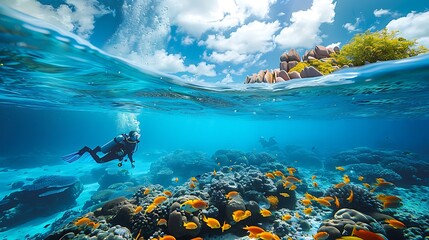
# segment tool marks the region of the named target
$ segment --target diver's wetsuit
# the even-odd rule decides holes
[[[116,144],[112,147],[111,148],[106,155],[100,158],[100,157],[96,154],[102,150],[100,146],[98,146],[92,150],[92,149],[86,146],[82,148],[79,152],[79,156],[85,153],[86,152],[88,152],[97,163],[103,163],[118,159],[121,161],[126,155],[132,164],[134,162],[133,158],[133,154],[135,151],[138,142],[131,142],[127,140],[128,136],[124,134],[123,135],[123,140],[118,140],[118,137],[114,138],[114,140]]]

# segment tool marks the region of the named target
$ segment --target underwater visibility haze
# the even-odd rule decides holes
[[[287,48],[281,37],[279,19],[285,15],[294,20],[284,30],[298,22],[295,13],[318,10],[328,15],[327,5],[337,9],[337,19],[347,16],[338,9],[350,9],[343,3],[323,0],[305,1],[260,1],[259,11],[265,7],[276,16],[274,31],[262,39],[273,44],[260,43],[260,54],[248,52],[255,62],[243,57],[244,50],[231,62],[214,61],[215,50],[225,49],[237,35],[259,24],[258,20],[245,24],[250,19],[268,19],[268,13],[259,15],[246,3],[245,10],[226,11],[223,20],[205,29],[196,23],[190,24],[179,16],[195,16],[184,10],[189,1],[167,8],[169,1],[125,1],[115,9],[113,3],[75,1],[42,1],[0,1],[0,165],[0,239],[321,239],[425,239],[429,237],[428,191],[429,185],[429,54],[347,68],[319,77],[294,79],[272,84],[266,83],[244,84],[245,77],[258,69],[278,68],[260,56],[276,58]],[[140,52],[127,56],[117,52],[126,48],[138,34],[119,31],[130,24],[139,35],[139,28],[129,22],[148,18],[159,24],[153,29],[145,28],[147,45],[158,47],[159,39],[152,36],[162,35],[166,24],[171,24],[169,41],[182,44],[184,54],[192,46],[207,47],[200,55],[207,62],[188,64],[195,59],[195,53],[189,53],[189,58],[171,54],[146,64],[134,60]],[[87,153],[71,163],[62,160],[62,156],[78,151],[85,146],[95,148],[133,130],[141,135],[133,156],[135,168],[129,160],[97,163]],[[412,1],[409,14],[387,9],[371,9],[379,24],[383,15],[400,20],[404,15],[420,19],[428,15],[427,9]],[[233,31],[223,25],[233,14],[243,14],[247,20],[234,27],[240,29],[221,36],[210,35],[211,31]],[[120,30],[107,30],[113,37],[103,41],[95,17]],[[353,32],[362,31],[366,12],[353,24],[340,26]],[[68,16],[77,18],[62,27],[53,23],[43,12],[63,23]],[[246,67],[246,74],[230,67],[241,65]],[[150,9],[147,15],[135,13],[136,9]],[[170,16],[150,16],[157,10]],[[150,20],[139,20],[140,25],[152,25]],[[291,7],[280,13],[274,6]],[[92,19],[83,13],[83,9],[93,13]],[[87,19],[94,26],[84,29]],[[33,7],[33,16],[24,10]],[[179,63],[181,70],[171,71]],[[299,52],[306,47],[297,45]],[[208,10],[207,20],[213,17]],[[166,49],[174,49],[170,42]],[[138,48],[149,47],[139,43]],[[326,27],[325,35],[332,32]],[[390,6],[399,8],[398,2]],[[321,23],[333,23],[322,19]],[[121,42],[125,34],[128,40]]]

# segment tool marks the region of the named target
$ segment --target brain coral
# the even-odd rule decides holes
[[[325,196],[337,197],[339,201],[340,205],[340,209],[343,208],[347,208],[354,209],[361,212],[365,213],[378,212],[381,207],[381,203],[376,199],[374,195],[367,190],[361,187],[349,184],[341,188],[332,187],[326,190]],[[347,199],[350,195],[350,191],[353,191],[353,199],[350,203]],[[333,203],[332,208],[337,208]]]

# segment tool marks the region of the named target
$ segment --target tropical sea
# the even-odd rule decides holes
[[[357,226],[384,239],[424,239],[428,237],[429,220],[427,196],[429,188],[429,55],[372,64],[361,67],[344,69],[323,77],[292,80],[276,84],[242,84],[240,79],[231,84],[184,81],[177,76],[166,74],[130,63],[126,60],[110,55],[69,33],[0,5],[0,124],[2,132],[0,139],[0,239],[91,239],[149,239],[153,238],[166,239],[168,234],[178,239],[191,239],[199,236],[205,239],[248,239],[248,233],[242,227],[254,225],[283,239],[313,239],[318,232],[326,232],[328,236],[320,239],[334,239],[352,234],[352,229]],[[127,161],[120,168],[117,161],[98,164],[87,154],[75,162],[64,162],[61,157],[87,146],[91,148],[102,145],[118,135],[133,130],[139,131],[141,136],[137,151],[134,155],[135,169]],[[238,221],[230,216],[237,210],[251,210],[252,216]],[[186,211],[187,200],[205,201],[207,206]],[[335,207],[334,202],[325,205],[316,200],[325,197],[340,198],[340,205]],[[159,195],[168,197],[151,212],[147,208]],[[206,219],[217,219],[221,225],[230,224],[230,229],[213,228]],[[406,227],[395,227],[387,223],[390,218],[404,223]],[[392,205],[384,196],[395,196],[402,199]],[[196,222],[197,229],[187,229],[182,225],[187,222]],[[368,220],[347,217],[359,213],[372,218]],[[310,208],[301,201],[307,198],[311,203],[311,213],[303,211]],[[224,197],[230,192],[238,192],[238,197]],[[263,209],[270,210],[270,217],[262,214]],[[337,222],[355,221],[349,226]],[[341,182],[346,183],[344,187],[332,187]],[[300,180],[295,182],[284,180],[293,177]],[[289,221],[282,218],[288,214],[292,216]],[[166,225],[160,223],[159,219],[166,219]]]

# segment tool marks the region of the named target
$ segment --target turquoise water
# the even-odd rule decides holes
[[[200,152],[210,158],[217,150],[226,149],[248,152],[265,152],[259,141],[260,137],[275,137],[279,148],[287,153],[291,146],[309,151],[320,159],[329,160],[334,154],[359,147],[414,154],[422,161],[429,162],[429,54],[407,59],[379,63],[339,71],[325,77],[289,81],[279,84],[220,84],[184,81],[178,77],[130,64],[124,59],[117,58],[68,33],[0,6],[0,124],[2,132],[0,139],[0,165],[2,180],[0,191],[2,198],[14,191],[10,185],[20,180],[27,184],[39,176],[56,174],[86,177],[89,171],[100,167],[87,158],[71,164],[62,163],[61,156],[79,149],[85,145],[92,147],[103,144],[119,134],[136,128],[140,129],[142,136],[138,151],[135,155],[136,168],[132,170],[127,163],[122,167],[133,176],[149,173],[150,164],[177,150]],[[20,239],[49,231],[45,224],[51,224],[59,215],[52,214],[41,218],[28,219],[21,224],[2,231],[3,239]],[[86,187],[75,208],[80,209],[94,191],[90,183]],[[109,162],[101,167],[116,169],[116,162]],[[302,168],[313,168],[311,161],[298,165]],[[300,159],[287,159],[291,162]]]

